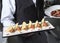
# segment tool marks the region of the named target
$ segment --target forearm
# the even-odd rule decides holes
[[[15,7],[14,5],[13,7],[14,3],[11,3],[14,1],[10,0],[2,0],[2,7],[1,18],[1,22],[3,25],[4,26],[16,25],[15,24],[13,21],[14,17],[13,15],[15,12]],[[11,2],[10,2],[10,1],[11,1]]]

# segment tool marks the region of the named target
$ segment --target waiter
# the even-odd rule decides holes
[[[2,0],[2,13],[1,13],[1,22],[5,28],[6,26],[15,25],[16,22],[19,22],[20,25],[24,21],[28,23],[30,19],[32,22],[35,22],[36,20],[41,21],[41,19],[44,17],[44,10],[43,10],[44,0]],[[11,41],[9,42],[9,40],[8,40],[8,43],[47,43],[47,39],[46,39],[46,36],[45,33],[41,32],[40,35],[39,32],[36,32],[36,33],[23,34],[23,35],[15,36],[15,37],[12,37],[12,39],[11,40],[13,40],[14,42],[11,42]],[[9,39],[9,38],[8,39]],[[14,39],[13,39],[14,38]]]

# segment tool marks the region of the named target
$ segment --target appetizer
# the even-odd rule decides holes
[[[48,25],[47,21],[46,23],[44,17],[41,21],[41,23],[37,21],[34,23],[31,22],[33,21],[29,21],[29,23],[27,25],[26,22],[23,22],[21,26],[18,25],[18,23],[15,24],[17,25],[11,26],[7,29],[7,32],[11,32],[12,33],[16,31],[20,31],[19,32],[23,30],[28,31],[26,30],[32,29],[39,28],[39,29],[43,27],[47,27]]]
[[[16,31],[13,27],[14,26],[9,26],[11,27],[7,27],[9,28],[5,31],[7,32],[11,32],[12,33]]]
[[[28,25],[27,27],[26,22],[23,22],[22,24],[22,28],[20,29],[25,30],[27,30],[28,29]]]
[[[32,25],[32,21],[29,21],[28,28],[30,29],[34,29],[35,27],[33,23]]]
[[[38,21],[36,21],[35,24],[35,28],[38,28],[36,27],[41,28],[41,23],[40,25]]]
[[[48,23],[46,23],[44,17],[41,22],[41,26],[43,27],[47,27],[48,25]]]
[[[21,31],[21,27],[19,27],[18,23],[16,23],[15,28],[17,31]]]
[[[49,25],[44,21],[42,24],[42,26],[47,27]]]

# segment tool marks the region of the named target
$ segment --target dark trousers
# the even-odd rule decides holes
[[[44,32],[39,32],[41,33],[35,33],[34,35],[27,37],[23,37],[19,36],[9,37],[8,39],[8,43],[47,43],[47,38]]]

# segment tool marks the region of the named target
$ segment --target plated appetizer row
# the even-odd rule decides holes
[[[12,26],[9,26],[7,30],[5,31],[7,32],[11,32],[12,33],[16,31],[20,31],[19,32],[23,30],[27,30],[26,31],[30,29],[34,29],[33,30],[37,28],[42,29],[42,27],[47,27],[48,25],[47,21],[46,23],[44,19],[43,18],[41,22],[36,21],[35,23],[32,23],[32,21],[29,21],[28,25],[26,22],[23,22],[20,26],[17,22],[16,25]]]

